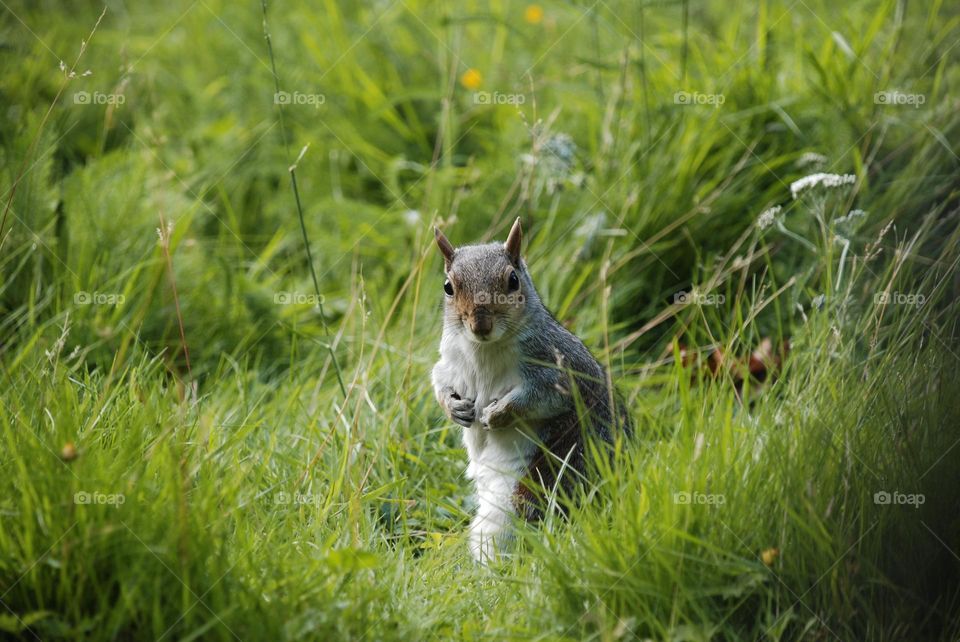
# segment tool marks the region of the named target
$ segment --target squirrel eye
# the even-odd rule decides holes
[[[454,294],[454,290],[452,284],[449,279],[447,279],[444,284],[444,292],[445,292],[447,296],[452,296]]]
[[[519,289],[520,285],[519,279],[515,271],[511,271],[511,272],[508,278],[508,288],[510,292],[515,291]]]

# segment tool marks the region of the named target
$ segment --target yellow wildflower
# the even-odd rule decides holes
[[[482,85],[482,75],[475,69],[469,68],[460,76],[460,82],[465,89],[476,90]]]
[[[542,20],[544,16],[544,10],[540,5],[532,4],[527,6],[524,12],[524,18],[527,23],[532,24],[539,24]]]

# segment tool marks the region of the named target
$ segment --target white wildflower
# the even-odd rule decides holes
[[[561,188],[563,184],[571,180],[577,165],[577,156],[578,148],[572,137],[565,133],[547,134],[541,132],[541,127],[535,126],[533,130],[535,138],[533,153],[527,153],[520,155],[520,161],[529,168],[537,167],[538,188],[545,188],[549,195]]]
[[[776,218],[782,210],[781,206],[777,205],[764,210],[759,216],[756,222],[759,229],[763,230],[768,228],[775,224]]]
[[[790,186],[791,194],[795,200],[801,192],[819,186],[826,188],[833,188],[853,184],[857,176],[850,174],[841,175],[829,173],[816,173],[804,177],[793,182]]]
[[[403,214],[403,219],[406,224],[412,227],[416,227],[420,225],[421,217],[420,212],[415,209],[407,209]]]
[[[834,220],[832,226],[834,230],[838,235],[843,234],[850,236],[854,234],[865,221],[867,217],[867,213],[861,209],[854,209],[847,214]]]
[[[810,165],[822,165],[826,164],[828,160],[827,157],[821,154],[813,152],[808,152],[801,155],[796,162],[796,167],[804,167]]]
[[[840,217],[835,220],[835,225],[840,226],[850,224],[857,224],[863,220],[867,215],[865,211],[861,209],[854,209],[844,216]]]

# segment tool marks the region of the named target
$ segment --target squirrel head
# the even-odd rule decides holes
[[[493,343],[516,334],[523,326],[522,322],[531,305],[538,299],[525,265],[520,255],[522,230],[519,217],[514,224],[505,242],[454,247],[442,232],[435,228],[436,241],[444,260],[446,280],[444,284],[446,328],[463,333],[470,341],[483,344]]]

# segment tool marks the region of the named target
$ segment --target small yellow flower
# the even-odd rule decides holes
[[[761,554],[761,558],[764,564],[769,567],[773,565],[773,564],[779,556],[780,552],[778,548],[771,548],[764,550]]]
[[[482,75],[475,69],[469,68],[460,76],[460,82],[466,89],[475,90],[481,86],[482,82]]]
[[[539,5],[533,4],[527,6],[524,12],[524,18],[527,23],[532,24],[539,24],[542,20],[544,16],[544,9]]]
[[[62,449],[60,455],[62,460],[67,462],[75,460],[78,456],[78,452],[73,442],[71,441],[65,444]]]

